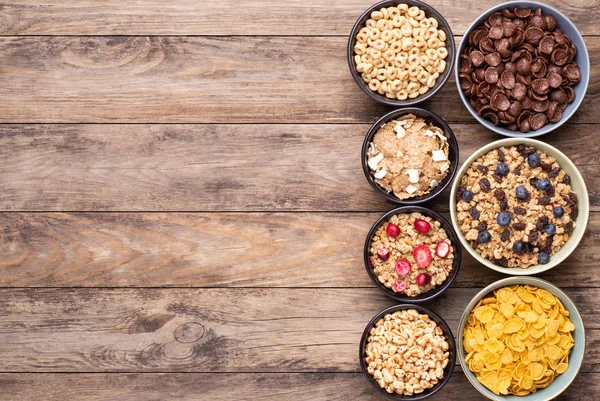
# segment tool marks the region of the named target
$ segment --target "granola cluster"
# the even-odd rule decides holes
[[[457,217],[461,231],[472,246],[481,256],[503,267],[527,268],[534,265],[549,263],[551,257],[566,243],[576,224],[575,220],[578,214],[578,200],[570,185],[571,180],[554,158],[532,147],[520,145],[495,149],[474,161],[462,178],[457,193]]]

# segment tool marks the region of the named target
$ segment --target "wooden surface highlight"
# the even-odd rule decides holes
[[[325,287],[348,288],[373,286],[364,268],[363,245],[369,229],[382,213],[0,213],[0,287],[35,287],[165,287]],[[600,213],[593,212],[587,232],[578,249],[562,264],[538,276],[562,287],[600,287],[600,275],[595,270],[600,261],[597,251],[600,247]],[[483,267],[463,250],[463,262],[453,287],[482,287],[505,276]]]
[[[282,0],[275,2],[268,0],[253,0],[240,2],[235,0],[151,0],[122,2],[117,0],[105,0],[101,2],[90,0],[45,0],[42,4],[35,0],[4,0],[0,8],[0,34],[9,35],[347,35],[360,15],[376,1],[370,0],[314,0],[308,1]],[[446,18],[455,34],[463,34],[471,22],[488,9],[498,4],[492,0],[483,0],[467,3],[459,1],[431,0],[427,3],[435,8]],[[559,9],[575,22],[584,35],[600,34],[599,29],[590,11],[599,6],[597,0],[571,0],[567,2],[556,0],[546,0],[545,3]]]
[[[375,289],[274,289],[147,289],[0,289],[0,330],[3,339],[0,343],[0,365],[3,372],[228,372],[359,372],[358,346],[362,331],[375,313],[395,303]],[[579,288],[564,288],[565,292],[573,299],[587,327],[587,352],[582,371],[599,373],[598,352],[600,340],[600,316],[596,299],[597,289]],[[455,333],[462,312],[470,300],[481,289],[475,288],[451,289],[427,305],[444,317]]]
[[[176,125],[32,124],[24,125],[0,125],[0,211],[35,211],[386,211],[395,207],[374,192],[367,182],[362,171],[360,151],[369,125],[290,124],[230,125]],[[593,183],[600,166],[597,155],[600,125],[568,124],[558,132],[545,136],[544,140],[560,149],[577,165],[587,183],[592,210],[600,210],[600,189]],[[462,162],[480,147],[501,138],[477,124],[451,124],[458,142]],[[448,191],[428,205],[438,211],[448,211]]]
[[[137,400],[154,401],[196,401],[200,399],[215,401],[249,400],[264,401],[307,401],[314,400],[345,401],[349,399],[359,401],[383,401],[382,397],[374,392],[362,373],[293,373],[271,374],[252,373],[248,374],[206,374],[184,373],[156,374],[118,374],[0,374],[0,387],[12,396],[13,401],[48,399],[75,399],[83,401],[97,401],[108,400],[133,401]],[[461,372],[456,372],[443,390],[428,400],[435,401],[459,400],[464,401],[478,401],[485,400],[469,382]],[[592,401],[595,393],[600,391],[600,373],[580,373],[565,395],[556,400],[571,400]]]
[[[0,37],[0,97],[12,101],[0,103],[0,123],[295,123],[370,123],[389,109],[376,104],[359,89],[349,73],[346,53],[347,39],[342,37],[138,37],[117,36],[113,37]],[[600,37],[593,36],[586,39],[591,61],[591,79],[585,100],[570,122],[587,123],[600,123],[600,115],[593,106],[600,96]],[[448,122],[473,122],[473,118],[461,102],[452,77],[439,93],[422,106],[442,115]]]
[[[382,200],[367,184],[360,165],[360,146],[371,123],[391,109],[374,104],[351,80],[346,59],[347,35],[357,17],[375,0],[281,0],[177,0],[102,1],[88,0],[5,0],[0,2],[0,279],[0,400],[231,400],[382,400],[359,371],[358,341],[366,324],[380,309],[393,304],[369,280],[362,261],[363,239],[374,220],[395,206]],[[564,288],[578,306],[587,326],[587,351],[582,371],[560,400],[595,401],[600,397],[600,313],[598,301],[600,246],[599,132],[600,56],[599,0],[545,1],[570,17],[585,37],[592,64],[590,85],[584,103],[567,125],[542,139],[559,148],[576,163],[587,183],[592,209],[587,233],[577,250],[563,264],[539,276]],[[422,105],[447,119],[459,140],[461,161],[489,141],[502,139],[477,124],[462,104],[452,78],[434,99]],[[474,294],[503,276],[481,266],[464,252],[459,278],[445,294],[427,305],[443,315],[455,333],[460,315]],[[478,15],[498,2],[483,0],[477,2],[430,0],[451,24],[456,41]],[[483,400],[458,368],[447,387],[432,400]],[[448,214],[448,191],[428,206]]]

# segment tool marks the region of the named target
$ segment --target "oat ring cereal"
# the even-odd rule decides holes
[[[391,99],[406,100],[415,98],[426,93],[435,86],[436,80],[446,69],[448,53],[446,46],[447,33],[439,27],[439,21],[433,17],[427,17],[425,11],[415,6],[410,7],[406,4],[399,4],[395,6],[386,7],[373,11],[355,37],[356,42],[353,49],[355,68],[370,90]]]

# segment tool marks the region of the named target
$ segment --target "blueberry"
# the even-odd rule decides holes
[[[523,186],[518,186],[515,191],[517,198],[522,200],[527,199],[527,198],[529,195],[527,189]]]
[[[542,178],[542,179],[537,180],[536,185],[537,189],[544,191],[548,189],[551,185],[551,184],[550,180],[546,178]]]
[[[486,243],[490,241],[491,239],[491,233],[490,235],[489,231],[481,231],[478,235],[478,242],[481,243]]]
[[[554,235],[556,232],[556,228],[555,224],[551,224],[547,225],[545,230],[548,235]]]
[[[512,218],[512,216],[509,212],[503,211],[499,213],[497,217],[497,223],[501,226],[507,226],[510,222]]]
[[[499,163],[496,169],[496,173],[501,176],[504,176],[508,174],[509,170],[509,168],[507,164],[503,162],[501,163]]]
[[[525,246],[524,242],[520,241],[516,241],[513,245],[512,249],[514,253],[519,254],[521,253],[525,250]]]
[[[549,263],[550,259],[550,257],[547,253],[543,252],[539,252],[538,257],[538,263],[541,264],[545,264]]]
[[[469,201],[473,200],[474,195],[472,191],[468,190],[465,190],[462,195],[462,200],[466,201],[467,202],[471,202]]]
[[[537,153],[534,153],[528,156],[528,163],[531,167],[535,167],[534,168],[539,166],[541,162],[541,158],[540,157]]]
[[[554,216],[559,218],[563,216],[564,214],[564,208],[561,206],[557,206],[553,208],[553,212]]]

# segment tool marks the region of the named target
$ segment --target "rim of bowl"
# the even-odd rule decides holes
[[[477,391],[488,399],[495,401],[496,399],[488,397],[488,395],[481,392],[475,382],[477,381],[464,360],[464,347],[462,347],[464,326],[469,315],[478,301],[496,289],[512,285],[538,285],[542,283],[554,289],[553,290],[562,295],[570,302],[572,307],[582,324],[583,329],[582,331],[583,339],[582,343],[583,349],[583,357],[573,377],[560,392],[555,395],[554,398],[563,393],[572,383],[578,374],[585,358],[586,343],[585,324],[583,319],[574,301],[563,291],[557,286],[548,281],[536,277],[526,276],[515,276],[501,279],[490,284],[480,291],[474,296],[466,307],[459,321],[456,350],[459,362],[464,373],[468,380]]]
[[[381,394],[389,399],[396,400],[417,401],[425,399],[437,393],[447,384],[451,377],[455,368],[458,349],[454,336],[450,327],[444,319],[437,313],[432,310],[421,305],[409,304],[398,304],[384,309],[375,315],[370,321],[365,328],[362,335],[359,347],[359,354],[361,369],[363,373],[371,385]],[[379,319],[387,314],[400,310],[405,310],[408,309],[414,309],[431,317],[442,329],[449,345],[450,356],[447,369],[442,380],[427,393],[423,393],[413,396],[401,396],[387,393],[384,389],[380,388],[367,371],[366,365],[364,359],[364,354],[368,335],[371,329]]]
[[[555,267],[565,260],[579,244],[585,233],[589,218],[589,196],[585,182],[575,164],[563,153],[553,146],[539,140],[528,138],[505,138],[490,143],[478,149],[461,165],[451,189],[449,204],[451,220],[454,228],[458,228],[456,232],[460,242],[470,255],[471,255],[480,263],[491,269],[501,273],[516,276],[523,276],[542,273]],[[569,174],[576,182],[581,183],[581,188],[575,192],[578,197],[579,204],[585,204],[587,210],[584,214],[580,207],[579,217],[583,219],[578,226],[582,226],[577,235],[570,236],[567,242],[563,246],[572,241],[573,250],[559,257],[553,255],[549,263],[544,265],[538,264],[525,269],[519,268],[506,268],[499,266],[484,258],[469,244],[460,230],[456,215],[456,191],[465,172],[473,162],[484,154],[494,149],[504,146],[511,146],[518,144],[530,145],[538,149],[543,146],[548,148],[553,152],[544,152],[552,156],[557,155],[565,159],[569,168],[573,174]]]
[[[429,209],[419,206],[402,206],[386,213],[379,218],[372,226],[367,235],[363,251],[364,265],[371,280],[385,295],[399,302],[413,305],[429,301],[439,296],[449,288],[458,275],[461,263],[461,246],[453,226],[439,213]],[[439,222],[446,232],[452,244],[454,251],[454,259],[453,268],[449,275],[443,283],[428,291],[415,297],[401,296],[384,287],[378,280],[369,264],[369,254],[370,244],[373,236],[379,227],[392,215],[403,213],[411,213],[413,212],[419,212],[428,216]]]
[[[361,157],[361,161],[364,174],[371,187],[381,196],[387,200],[396,204],[403,205],[418,205],[430,201],[439,195],[448,187],[455,177],[458,170],[459,160],[459,151],[458,142],[455,135],[449,125],[438,115],[428,110],[417,107],[407,107],[392,111],[379,118],[368,130],[362,145]],[[388,193],[376,183],[371,175],[367,162],[367,155],[370,142],[381,126],[394,118],[410,113],[425,114],[434,124],[443,130],[449,145],[449,160],[451,164],[448,174],[437,187],[433,189],[430,193],[417,197],[401,200],[392,193]]]
[[[455,59],[456,47],[452,31],[449,24],[441,14],[433,7],[426,3],[419,0],[407,0],[403,1],[395,0],[383,0],[373,5],[360,15],[353,27],[349,37],[347,49],[347,57],[348,65],[354,80],[361,90],[372,99],[379,103],[391,106],[401,107],[415,105],[425,101],[429,99],[437,93],[447,82],[452,73]],[[448,52],[446,59],[446,69],[442,75],[436,80],[436,84],[428,92],[413,99],[407,99],[403,101],[397,99],[393,100],[372,91],[367,87],[354,67],[354,46],[356,34],[363,26],[365,21],[372,12],[385,6],[397,5],[402,3],[406,3],[410,6],[416,6],[424,10],[426,14],[435,18],[440,26],[444,29],[447,36],[446,45]]]
[[[515,138],[532,138],[547,134],[555,130],[564,124],[573,116],[580,106],[587,92],[590,76],[590,63],[589,54],[584,39],[574,23],[565,15],[557,9],[546,4],[534,1],[517,1],[519,0],[502,3],[489,9],[483,13],[468,27],[457,48],[455,54],[454,73],[456,84],[461,100],[465,107],[474,118],[486,128],[498,134]],[[482,24],[483,20],[493,13],[500,10],[513,6],[525,6],[525,4],[531,8],[540,8],[548,10],[555,16],[557,15],[564,19],[565,23],[573,28],[576,37],[584,46],[577,46],[577,52],[583,54],[588,73],[583,77],[577,85],[582,85],[583,90],[581,96],[577,96],[574,102],[574,107],[568,114],[564,114],[559,122],[555,123],[550,123],[539,130],[526,133],[522,133],[518,131],[511,131],[505,128],[495,125],[479,116],[471,106],[465,96],[460,85],[459,68],[460,70],[460,56],[464,47],[468,40],[469,35],[474,29]]]

